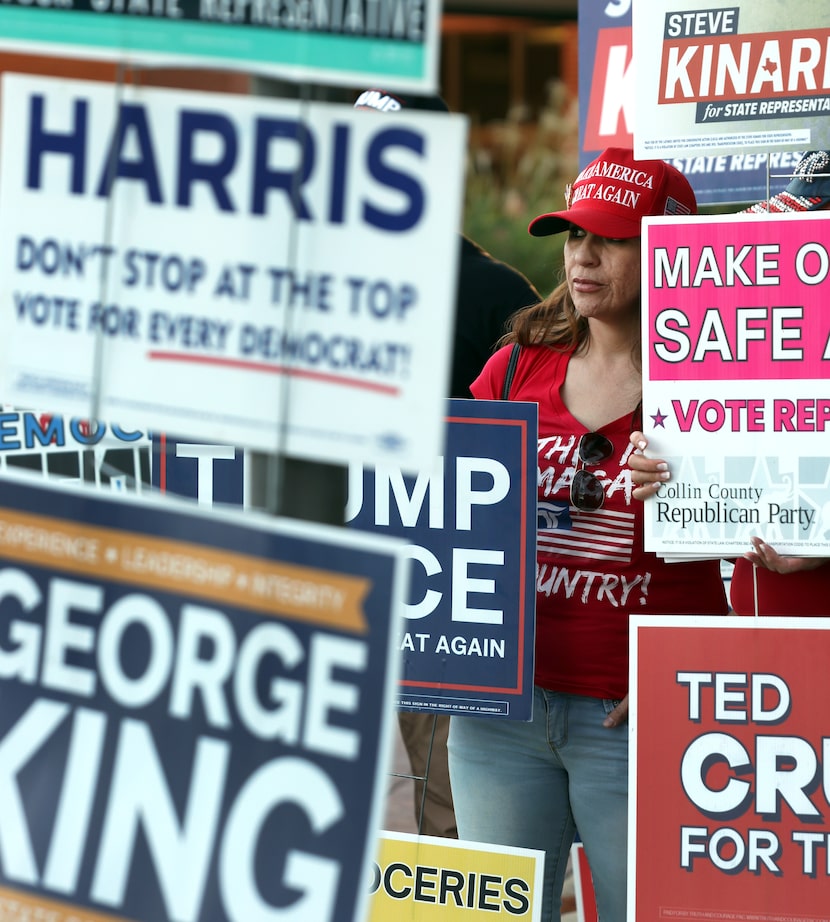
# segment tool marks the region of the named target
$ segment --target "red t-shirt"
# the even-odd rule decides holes
[[[814,569],[788,574],[778,574],[761,567],[757,568],[754,581],[752,563],[743,558],[737,558],[730,585],[730,599],[733,608],[738,615],[755,615],[755,579],[757,583],[758,614],[766,616],[830,616],[830,563]]]
[[[570,355],[542,346],[522,347],[509,399],[539,403],[537,589],[535,682],[542,687],[563,692],[613,699],[622,698],[628,689],[628,618],[630,614],[726,614],[728,609],[718,561],[668,564],[643,549],[643,503],[632,499],[631,473],[627,465],[633,419],[630,413],[599,429],[615,446],[611,458],[590,469],[605,487],[605,503],[597,512],[581,512],[569,503],[570,484],[577,469],[579,437],[589,431],[569,413],[560,396]],[[470,389],[479,399],[500,399],[511,347],[507,346],[493,355]]]

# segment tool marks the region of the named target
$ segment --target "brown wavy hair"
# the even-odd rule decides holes
[[[569,351],[582,345],[589,338],[589,327],[586,319],[577,313],[566,283],[563,279],[548,296],[538,303],[521,309],[514,313],[509,321],[509,329],[499,341],[500,346],[517,342],[521,345],[547,345],[562,351]]]
[[[561,352],[577,351],[584,348],[590,340],[590,329],[587,319],[578,313],[572,300],[566,280],[562,280],[548,296],[538,303],[518,310],[508,320],[508,330],[498,342],[498,347],[518,342],[521,346],[544,345]],[[639,335],[632,345],[631,356],[636,369],[641,369],[641,341]]]

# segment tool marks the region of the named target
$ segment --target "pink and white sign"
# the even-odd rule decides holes
[[[743,553],[751,535],[759,535],[784,552],[823,556],[830,545],[830,461],[827,450],[827,432],[830,428],[830,320],[825,303],[830,267],[830,213],[808,215],[730,215],[681,219],[646,219],[643,237],[643,316],[644,428],[652,455],[668,459],[673,476],[647,508],[646,547],[659,552],[705,554]]]

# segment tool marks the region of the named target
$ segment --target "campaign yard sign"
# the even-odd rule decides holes
[[[398,641],[402,662],[397,706],[406,710],[523,720],[531,718],[535,624],[535,559],[537,516],[537,404],[514,401],[481,401],[454,399],[448,401],[446,452],[414,476],[388,464],[368,468],[351,466],[346,521],[355,528],[405,538],[413,572]]]
[[[571,848],[571,862],[573,871],[574,891],[577,909],[577,922],[598,922],[598,917],[595,892],[593,886],[590,868],[582,841],[575,841]]]
[[[316,0],[309,2],[286,0],[228,2],[218,0],[68,0],[32,4],[24,0],[7,0],[0,9],[0,48],[9,51],[82,58],[96,58],[143,66],[213,67],[293,80],[354,87],[370,83],[434,93],[437,86],[441,0]]]
[[[0,472],[7,470],[27,470],[67,481],[83,482],[107,489],[140,492],[151,485],[151,438],[148,434],[95,420],[67,418],[33,410],[26,410],[4,405],[0,410]]]
[[[223,505],[242,506],[246,508],[250,505],[250,479],[248,475],[250,460],[247,452],[243,449],[221,444],[210,444],[181,440],[163,433],[157,433],[152,436],[152,485],[161,492],[194,499],[202,506]]]
[[[644,920],[768,922],[822,922],[830,917],[830,823],[829,744],[822,703],[829,694],[830,618],[649,617],[631,617],[631,730],[628,919]]]
[[[165,499],[119,497],[7,475],[0,479],[0,682],[4,707],[0,713],[0,902],[3,918],[151,922],[245,922],[280,919],[361,922],[382,799],[397,654],[394,621],[403,597],[403,561],[393,540],[248,514],[211,512]]]
[[[671,478],[646,505],[646,548],[666,554],[729,556],[745,552],[751,536],[758,535],[782,553],[824,556],[830,547],[830,461],[827,450],[827,430],[830,425],[830,382],[826,371],[830,353],[830,329],[824,293],[830,271],[830,213],[774,215],[726,215],[708,218],[646,218],[643,230],[643,375],[643,421],[651,455],[669,460]]]
[[[584,168],[607,147],[633,148],[636,119],[643,98],[637,94],[634,75],[639,65],[632,55],[632,6],[652,17],[657,6],[654,0],[610,0],[606,2],[578,0],[579,81],[580,167]],[[698,205],[755,202],[783,190],[802,156],[802,151],[743,148],[733,153],[679,151],[667,159],[686,176],[694,190]],[[652,46],[646,46],[647,67],[653,57]]]
[[[685,0],[663,0],[635,3],[632,10],[637,109],[634,130],[634,153],[640,159],[788,149],[822,149],[830,147],[830,6],[823,0],[804,0],[796,5],[782,0],[709,0],[698,7]]]
[[[481,917],[497,920],[523,920],[527,922],[540,922],[543,884],[544,851],[401,833],[382,832],[378,855],[372,867],[370,890],[372,897],[367,922],[449,922]]]
[[[122,427],[171,432],[189,438],[338,463],[389,460],[414,469],[442,451],[442,409],[449,369],[467,119],[438,113],[401,113],[385,119],[341,105],[198,93],[3,74],[2,170],[0,176],[0,331],[3,399],[18,406],[39,406],[52,413],[118,422]]]
[[[437,713],[463,713],[511,719],[530,719],[535,621],[536,464],[537,406],[524,402],[445,400],[446,450],[416,474],[407,474],[399,467],[350,465],[344,521],[356,529],[403,538],[413,572],[400,626],[401,674],[397,702],[401,708]],[[159,490],[189,497],[208,507],[214,503],[246,504],[250,491],[248,454],[226,445],[192,443],[163,435],[153,436],[153,483]]]

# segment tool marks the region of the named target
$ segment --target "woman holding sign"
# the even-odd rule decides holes
[[[564,251],[565,279],[542,303],[515,313],[504,347],[494,355],[470,389],[477,398],[494,399],[505,395],[505,379],[512,373],[508,397],[539,404],[537,602],[534,708],[532,722],[452,717],[449,745],[450,769],[460,838],[543,850],[546,857],[542,920],[558,920],[562,884],[571,845],[577,830],[588,855],[601,922],[622,922],[626,919],[628,618],[630,613],[726,614],[727,605],[717,562],[670,564],[643,550],[642,505],[632,499],[629,433],[640,424],[640,229],[643,216],[696,212],[695,194],[681,173],[663,161],[635,161],[631,150],[609,148],[584,170],[566,193],[567,210],[540,215],[529,225],[532,236],[568,233]]]

